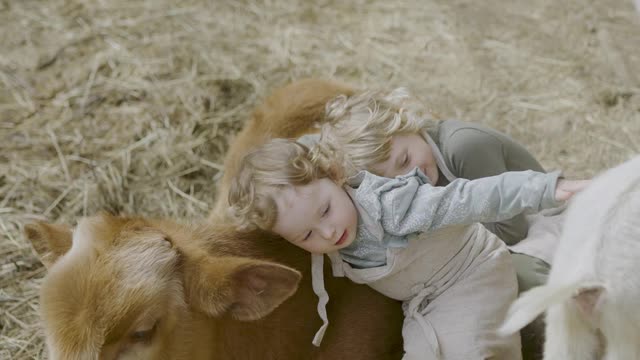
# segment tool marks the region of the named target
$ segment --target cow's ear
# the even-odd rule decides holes
[[[297,289],[301,276],[299,272],[291,268],[276,263],[246,258],[232,257],[205,257],[197,261],[187,261],[185,265],[185,287],[190,305],[208,314],[215,316],[228,312],[231,316],[239,320],[253,320],[261,318],[267,315],[293,294]]]
[[[48,268],[54,264],[60,256],[64,255],[70,248],[72,244],[72,231],[70,225],[60,224],[51,224],[44,222],[38,222],[25,225],[23,230],[27,239],[29,240],[42,263]]]

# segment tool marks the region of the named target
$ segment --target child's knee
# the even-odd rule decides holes
[[[535,287],[540,286],[545,284],[550,270],[549,264],[538,258],[523,254],[514,253],[511,256],[516,272],[518,284],[518,292],[521,293]]]

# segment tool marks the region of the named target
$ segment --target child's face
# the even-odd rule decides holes
[[[374,166],[372,170],[377,174],[386,177],[392,178],[396,176],[405,174],[417,166],[428,177],[431,184],[435,185],[438,179],[438,168],[431,147],[420,134],[404,134],[393,136],[391,142],[391,149],[389,159]]]
[[[273,231],[295,245],[312,253],[320,254],[332,252],[350,245],[355,238],[357,227],[357,211],[346,191],[327,178],[323,178],[302,186],[297,186],[278,191],[275,197],[278,215]]]

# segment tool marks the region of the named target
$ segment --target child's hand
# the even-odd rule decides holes
[[[590,184],[591,180],[570,180],[560,179],[557,183],[556,189],[555,196],[556,201],[565,201],[569,199],[576,193],[582,190]]]

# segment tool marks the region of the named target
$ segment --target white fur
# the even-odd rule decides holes
[[[586,190],[577,195],[567,211],[567,219],[547,284],[523,294],[512,306],[500,332],[506,335],[517,331],[543,312],[547,310],[547,324],[544,360],[581,360],[600,359],[609,360],[640,359],[640,264],[640,155],[633,159],[599,176]]]

